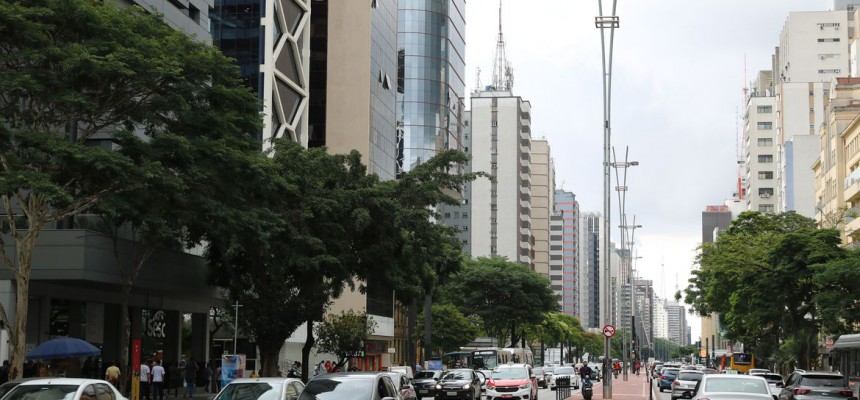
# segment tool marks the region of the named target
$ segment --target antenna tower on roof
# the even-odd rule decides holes
[[[513,85],[513,69],[506,57],[506,46],[503,34],[502,23],[502,0],[499,0],[499,28],[496,51],[493,70],[493,79],[492,83],[495,90],[511,90]]]

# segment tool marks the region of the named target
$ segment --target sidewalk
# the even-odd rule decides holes
[[[649,389],[648,380],[645,372],[641,372],[639,376],[635,374],[628,374],[628,380],[625,382],[622,375],[612,381],[612,399],[625,400],[645,400],[649,399]],[[603,399],[603,381],[594,383],[594,394],[592,399]],[[572,400],[581,400],[583,397],[579,392],[567,399]],[[654,396],[655,400],[659,397]]]

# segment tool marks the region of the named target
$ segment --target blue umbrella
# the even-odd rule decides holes
[[[67,337],[61,337],[43,343],[29,352],[26,357],[28,360],[41,359],[49,359],[100,355],[101,351],[100,349],[85,341],[80,339]]]

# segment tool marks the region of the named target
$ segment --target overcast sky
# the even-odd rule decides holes
[[[833,4],[827,0],[617,0],[621,27],[616,32],[612,99],[612,143],[622,159],[625,145],[630,147],[630,160],[640,161],[640,166],[629,169],[627,214],[644,227],[635,233],[639,275],[655,281],[655,291],[664,298],[673,296],[676,286],[686,288],[697,244],[701,242],[701,213],[706,205],[720,205],[735,191],[737,174],[737,146],[745,80],[752,80],[758,70],[770,68],[770,57],[779,40],[779,34],[789,12],[829,10]],[[532,102],[532,136],[548,138],[556,167],[556,185],[576,194],[581,210],[603,212],[601,50],[599,31],[594,27],[594,18],[598,13],[598,0],[504,0],[503,22],[508,58],[515,70],[514,93]],[[474,89],[476,68],[480,66],[483,85],[490,83],[498,26],[498,0],[467,0],[466,14],[467,70],[467,93]],[[691,316],[692,340],[696,342],[701,332],[699,319]],[[613,190],[612,226],[618,227],[618,203]],[[604,0],[604,14],[609,15],[612,0]],[[618,228],[612,231],[613,241],[618,242]]]

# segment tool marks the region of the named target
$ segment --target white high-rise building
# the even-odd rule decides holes
[[[507,90],[474,91],[471,96],[471,171],[484,171],[495,177],[494,181],[480,179],[471,183],[471,252],[474,257],[499,255],[524,264],[533,268],[533,236],[531,230],[531,199],[530,148],[531,144],[530,123],[531,104]]]
[[[814,176],[811,167],[819,155],[818,127],[825,122],[825,100],[829,95],[832,78],[849,74],[851,57],[848,43],[854,24],[852,14],[845,10],[831,11],[795,12],[790,13],[780,35],[780,44],[774,57],[774,78],[776,91],[777,131],[776,142],[778,147],[776,179],[777,211],[794,211],[812,218],[816,210]]]
[[[665,299],[655,298],[654,315],[653,326],[655,338],[669,339],[668,324],[668,314],[665,307]]]
[[[744,117],[745,188],[744,203],[744,209],[772,213],[776,211],[778,202],[776,195],[777,187],[778,151],[776,130],[777,124],[777,104],[776,95],[773,89],[773,71],[760,71],[748,97]]]
[[[531,191],[530,202],[530,214],[531,222],[530,229],[533,240],[534,259],[533,264],[535,271],[548,277],[550,276],[550,216],[554,213],[555,181],[555,171],[549,143],[546,139],[531,140],[530,149],[530,187]]]

